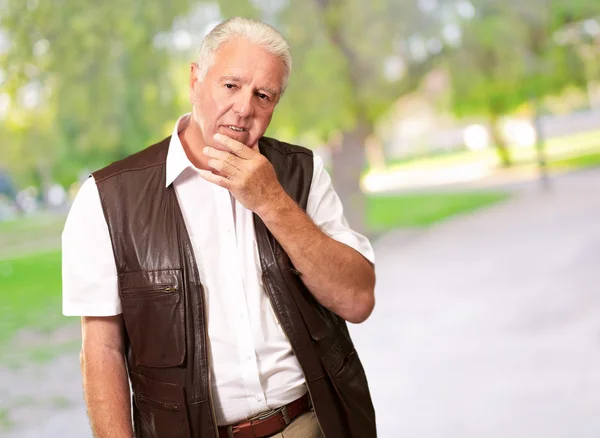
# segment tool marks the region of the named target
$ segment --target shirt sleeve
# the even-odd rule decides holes
[[[62,234],[62,294],[63,314],[67,316],[109,316],[121,314],[121,305],[118,293],[118,277],[108,228],[101,205],[98,189],[92,176],[81,187],[70,209]]]
[[[343,214],[343,207],[341,201],[338,196],[333,187],[331,179],[328,173],[324,168],[322,160],[319,156],[314,155],[314,168],[311,186],[309,193],[307,204],[307,213],[318,227],[319,227],[328,235],[332,238],[351,247],[360,253],[368,260],[374,264],[374,251],[368,239],[350,228]]]

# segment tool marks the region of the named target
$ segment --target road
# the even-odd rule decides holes
[[[438,226],[408,241],[402,233],[388,235],[379,242],[376,250],[378,279],[376,310],[366,324],[350,327],[370,380],[378,417],[379,432],[381,437],[458,438],[482,437],[491,438],[592,438],[600,435],[600,215],[600,170],[579,173],[556,181],[550,193],[542,194],[533,187],[507,203]]]

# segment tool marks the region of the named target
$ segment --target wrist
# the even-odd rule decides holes
[[[279,195],[278,195],[267,204],[256,210],[256,213],[262,220],[266,224],[274,222],[281,218],[286,216],[295,207],[297,207],[294,201],[288,196],[286,192],[282,189]]]

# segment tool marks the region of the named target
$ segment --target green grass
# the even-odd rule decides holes
[[[456,215],[473,211],[506,200],[510,194],[499,192],[468,192],[464,193],[429,193],[371,196],[367,200],[367,222],[370,228],[376,231],[383,231],[400,227],[421,227],[430,225]]]
[[[585,168],[596,167],[600,166],[600,152],[593,153],[559,160],[551,161],[549,164],[550,168],[563,169],[568,170]]]
[[[72,321],[61,314],[61,258],[59,250],[0,261],[0,291],[2,298],[0,305],[0,313],[2,317],[0,321],[0,347],[7,343],[18,329],[25,327],[32,328],[44,332],[48,332],[63,324]]]
[[[425,171],[477,163],[485,163],[493,167],[499,164],[497,152],[493,147],[479,151],[474,151],[463,150],[431,156],[416,157],[388,163],[387,167],[381,172],[388,173],[393,173],[404,170],[420,170]],[[549,161],[555,161],[590,154],[596,154],[600,149],[600,131],[591,131],[582,133],[549,139],[545,142],[544,151]],[[515,165],[530,164],[535,162],[537,153],[535,147],[510,147],[512,159]]]

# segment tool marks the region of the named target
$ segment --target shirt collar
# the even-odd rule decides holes
[[[186,169],[193,166],[186,154],[180,139],[179,134],[187,125],[190,119],[190,112],[180,117],[175,125],[170,141],[166,161],[166,187],[173,183],[178,176]]]

